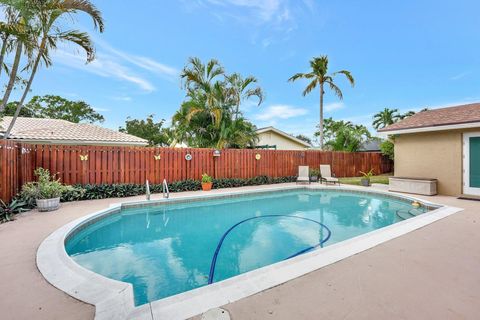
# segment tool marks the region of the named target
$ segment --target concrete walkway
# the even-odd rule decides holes
[[[438,196],[425,198],[432,201],[462,208],[466,210],[384,244],[261,293],[225,306],[230,312],[233,319],[449,319],[479,319],[480,312],[480,202]],[[144,198],[144,196],[125,199],[110,199],[62,204],[61,210],[50,213],[39,213],[35,211],[20,216],[16,221],[0,225],[0,273],[2,277],[0,284],[0,319],[93,319],[94,307],[78,301],[49,285],[37,270],[35,263],[36,250],[43,239],[50,233],[62,225],[79,217],[104,208],[113,203]]]

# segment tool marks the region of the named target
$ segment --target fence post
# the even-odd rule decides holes
[[[24,167],[22,159],[23,148],[23,144],[22,143],[18,143],[14,146],[17,148],[17,159],[15,169],[14,169],[17,176],[17,188],[16,193],[18,193],[21,189],[24,183],[23,179],[24,173]]]

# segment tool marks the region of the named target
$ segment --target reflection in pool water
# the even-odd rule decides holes
[[[324,224],[331,230],[331,236],[324,246],[393,224],[401,219],[395,214],[399,210],[410,210],[413,206],[408,202],[377,195],[332,191],[297,190],[293,191],[244,196],[188,203],[123,210],[119,213],[106,217],[75,234],[66,244],[67,253],[78,263],[86,268],[110,278],[130,283],[134,286],[135,304],[139,305],[199,287],[207,284],[213,256],[219,242],[227,230],[239,222],[254,217],[281,215],[276,217],[249,220],[232,229],[225,238],[218,253],[213,280],[215,282],[283,260],[307,248],[317,246],[326,236],[326,229],[311,220]],[[308,219],[293,219],[282,215],[302,217]]]

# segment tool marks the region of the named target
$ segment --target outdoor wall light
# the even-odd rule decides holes
[[[257,160],[260,160],[261,158],[261,156],[258,152],[255,156],[256,161]]]
[[[192,160],[192,155],[190,154],[186,154],[185,156],[185,160],[189,161]]]
[[[214,150],[213,152],[213,156],[216,157],[220,157],[221,153],[221,151],[219,150]]]

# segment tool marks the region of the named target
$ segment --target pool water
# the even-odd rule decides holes
[[[407,212],[413,209],[410,202],[380,195],[330,190],[298,190],[215,199],[193,202],[124,209],[119,213],[108,216],[86,227],[68,239],[66,243],[67,253],[79,264],[88,269],[112,279],[132,283],[134,290],[135,304],[139,305],[170,296],[226,279],[315,249],[333,244],[392,224],[404,219],[397,212]],[[425,208],[415,209],[415,215],[425,212]]]

